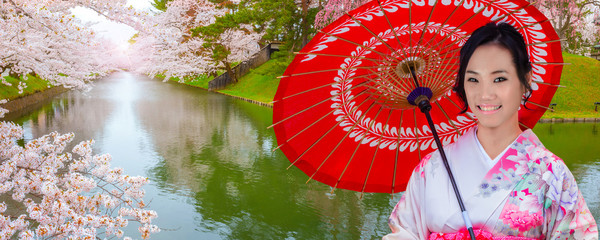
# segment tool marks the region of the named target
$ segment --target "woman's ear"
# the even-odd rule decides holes
[[[529,71],[525,76],[528,86],[531,86],[532,80],[532,71]],[[523,87],[523,94],[527,93],[528,90],[527,89],[524,85]]]

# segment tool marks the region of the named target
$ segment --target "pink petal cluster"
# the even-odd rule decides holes
[[[92,155],[92,141],[85,141],[76,145],[71,152],[65,152],[66,145],[71,142],[74,135],[53,133],[25,143],[24,147],[18,145],[17,141],[23,138],[23,129],[14,123],[0,122],[0,196],[5,199],[10,196],[13,201],[0,203],[0,239],[8,239],[16,237],[23,239],[58,238],[95,239],[100,236],[111,237],[123,237],[124,233],[122,229],[131,221],[140,222],[139,232],[145,240],[160,229],[151,223],[157,216],[156,212],[145,208],[143,186],[148,183],[148,179],[144,177],[124,175],[122,169],[110,167],[110,155]]]
[[[508,224],[511,228],[520,230],[518,232],[524,232],[541,225],[543,219],[541,213],[530,213],[526,211],[520,211],[518,206],[514,204],[507,204],[503,210],[500,217],[503,221],[503,223]]]
[[[220,68],[225,68],[223,61],[216,61],[211,58],[212,52],[204,47],[206,41],[200,37],[193,35],[190,29],[209,25],[216,22],[216,18],[223,16],[230,11],[226,8],[221,8],[209,0],[173,0],[168,3],[166,11],[158,13],[151,18],[145,19],[146,23],[144,29],[136,36],[135,43],[129,48],[128,52],[131,63],[131,69],[143,74],[147,74],[152,77],[159,75],[165,76],[165,80],[172,78],[177,78],[181,81],[192,80],[198,75],[216,72]],[[219,36],[218,43],[223,45],[230,53],[227,57],[227,62],[243,62],[260,50],[258,42],[265,33],[255,31],[253,26],[248,24],[240,24],[237,28],[227,30]]]

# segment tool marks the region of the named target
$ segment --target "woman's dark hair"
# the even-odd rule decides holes
[[[464,86],[465,74],[468,63],[475,50],[480,46],[491,43],[495,43],[500,45],[510,51],[513,58],[513,62],[516,68],[518,78],[521,83],[527,90],[524,101],[526,102],[530,95],[531,90],[531,86],[528,81],[527,74],[532,70],[532,66],[529,60],[529,56],[527,53],[526,45],[523,37],[514,27],[507,23],[502,22],[498,23],[491,22],[474,31],[470,37],[463,46],[460,51],[459,68],[455,84],[453,89],[464,103],[464,105],[461,113],[465,113],[468,109],[468,103],[466,98]]]

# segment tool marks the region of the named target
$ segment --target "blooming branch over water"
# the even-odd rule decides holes
[[[66,146],[74,139],[72,133],[62,135],[55,132],[19,145],[23,137],[23,128],[13,123],[0,122],[0,239],[8,239],[16,237],[23,239],[39,239],[62,238],[95,239],[99,236],[114,237],[124,237],[123,229],[132,221],[138,222],[142,225],[138,228],[143,239],[149,238],[150,234],[159,232],[159,228],[151,222],[158,216],[155,211],[146,209],[146,204],[143,199],[145,192],[142,187],[149,182],[147,178],[138,176],[130,176],[123,174],[123,169],[110,167],[111,156],[107,154],[99,155],[92,155],[93,140],[81,142],[74,147],[71,152],[65,152]]]

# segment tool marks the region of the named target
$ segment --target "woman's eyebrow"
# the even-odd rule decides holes
[[[508,73],[508,71],[501,69],[499,70],[493,71],[492,74],[503,74]],[[479,75],[479,73],[475,71],[471,70],[466,70],[466,73],[470,74]]]

